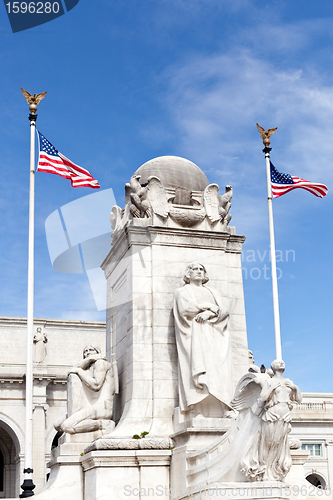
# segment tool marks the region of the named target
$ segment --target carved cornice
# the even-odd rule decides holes
[[[119,234],[115,241],[113,246],[101,265],[101,267],[105,272],[106,278],[109,276],[113,269],[131,247],[135,245],[148,246],[156,245],[195,248],[202,248],[222,250],[228,253],[241,253],[243,244],[246,238],[244,235],[236,235],[231,232],[233,228],[228,228],[228,231],[219,232],[192,228],[175,228],[152,225],[143,225],[141,221],[149,221],[149,219],[136,219],[129,222],[123,230]]]
[[[95,441],[88,446],[85,450],[86,453],[96,450],[167,450],[172,449],[174,445],[173,440],[167,437],[166,438],[152,437],[146,437],[142,439],[124,438],[113,438],[101,438]]]
[[[10,384],[10,385],[17,384],[21,385],[21,384],[25,383],[25,378],[22,376],[18,377],[7,375],[0,375],[0,382],[1,386],[7,385]]]
[[[43,385],[47,385],[51,383],[54,384],[61,384],[63,385],[67,383],[67,372],[69,368],[66,367],[66,374],[62,376],[63,375],[55,375],[35,373],[33,375],[34,384],[43,383]],[[19,374],[4,373],[0,373],[0,384],[25,384],[25,373]]]
[[[72,320],[46,319],[40,318],[34,318],[34,326],[56,327],[69,328],[69,327],[81,329],[86,327],[90,329],[92,328],[96,328],[100,329],[105,328],[105,322],[90,321]],[[7,317],[0,316],[0,326],[18,325],[27,326],[27,318]]]
[[[107,457],[108,458],[100,457],[92,457],[87,460],[82,460],[82,466],[84,471],[99,467],[134,467],[139,465],[136,459],[135,455],[131,456],[127,456]]]
[[[81,464],[84,471],[99,467],[127,467],[150,466],[170,466],[172,450],[154,450],[150,451],[146,450],[138,451],[140,450],[118,450],[110,451],[92,451],[85,455],[81,459]]]
[[[46,413],[49,408],[49,405],[46,403],[41,403],[37,402],[39,403],[33,403],[33,412],[36,408],[40,408],[43,409],[45,413]]]
[[[291,452],[292,464],[295,465],[304,465],[304,464],[308,459],[309,455],[309,451],[308,450],[304,450],[298,449],[297,450],[291,449],[290,452]]]

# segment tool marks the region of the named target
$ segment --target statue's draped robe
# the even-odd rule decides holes
[[[35,351],[35,356],[34,361],[37,363],[42,363],[45,359],[46,355],[46,351],[45,344],[47,341],[46,337],[45,337],[44,333],[39,333],[37,332],[34,337]]]
[[[197,457],[193,452],[189,457],[188,477],[189,481],[194,480],[198,484],[207,484],[207,477],[210,484],[245,481],[244,474],[248,481],[283,481],[291,468],[291,459],[288,438],[291,417],[290,410],[292,401],[301,402],[301,394],[298,388],[288,379],[271,377],[266,373],[248,373],[240,379],[235,392],[235,396],[231,402],[232,407],[239,412],[237,417],[227,433],[220,437],[208,447],[199,451]]]
[[[196,315],[207,309],[202,305],[207,302],[207,296],[205,291],[202,301],[198,301],[196,289],[196,296],[191,285],[186,285],[176,290],[174,301],[175,330],[179,364],[179,404],[182,412],[190,410],[193,405],[201,402],[210,394],[222,402],[229,406],[232,395],[231,364],[229,342],[227,300],[220,297],[217,291],[213,290],[206,286],[201,287],[211,293],[211,303],[219,307],[218,315],[210,320],[200,323],[195,320]]]
[[[288,387],[288,383],[292,383],[287,379],[283,379],[279,381],[273,378],[267,388],[263,388],[260,398],[262,404],[264,405],[259,415],[261,418],[260,430],[256,433],[250,449],[243,459],[241,464],[242,469],[246,476],[253,480],[263,479],[264,480],[283,480],[291,468],[292,463],[288,438],[291,428],[290,401],[296,400],[296,396],[295,391]],[[279,389],[283,386],[289,393],[289,397],[286,401],[286,397],[280,398]]]

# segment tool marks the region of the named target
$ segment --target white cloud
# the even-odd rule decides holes
[[[250,46],[258,54],[264,54],[269,57],[269,61],[274,59],[278,62],[277,55],[283,55],[282,65],[285,59],[296,58],[306,64],[309,62],[308,57],[304,60],[300,56],[301,53],[306,53],[309,57],[309,52],[313,51],[313,45],[315,40],[320,39],[324,36],[332,37],[333,33],[332,18],[326,17],[322,18],[301,20],[285,23],[280,22],[276,15],[269,23],[254,22],[251,26],[247,25],[240,29],[235,34],[234,39],[236,45]],[[253,11],[253,18],[259,12]],[[323,45],[320,44],[322,50]]]
[[[197,54],[171,66],[160,76],[167,85],[167,90],[162,97],[176,132],[178,150],[204,170],[210,181],[219,183],[221,192],[227,183],[234,186],[233,206],[231,212],[238,233],[245,233],[249,239],[265,241],[267,237],[266,175],[261,139],[256,128],[256,122],[266,128],[279,127],[272,139],[272,160],[279,171],[327,184],[329,188],[333,181],[333,145],[330,139],[333,135],[333,86],[329,77],[316,67],[316,52],[311,46],[315,38],[324,33],[331,38],[332,28],[326,20],[315,20],[290,25],[277,23],[270,27],[255,25],[248,32],[244,28],[235,32],[233,48],[207,55]],[[292,199],[276,206],[277,222],[283,224],[290,213],[291,205],[294,213],[314,201],[309,193],[305,197],[296,192]],[[308,49],[307,57],[297,58],[297,53]],[[322,209],[330,202],[328,196]],[[287,57],[288,51],[292,53],[292,57]]]
[[[173,68],[169,71],[170,89],[168,96],[168,105],[174,121],[180,132],[181,139],[186,149],[204,165],[210,166],[222,161],[226,170],[234,170],[237,158],[252,158],[262,145],[255,125],[257,121],[266,128],[279,126],[278,132],[272,141],[272,145],[280,148],[279,157],[285,156],[285,165],[290,164],[290,154],[294,156],[293,165],[301,165],[300,174],[316,174],[318,169],[318,154],[320,150],[321,168],[324,177],[332,178],[332,170],[330,166],[333,147],[328,139],[333,133],[333,87],[325,85],[318,74],[305,72],[299,68],[287,69],[278,69],[270,63],[258,58],[248,50],[236,50],[230,53],[205,57],[198,57],[181,68]],[[239,174],[243,173],[242,161],[238,161],[236,167]]]

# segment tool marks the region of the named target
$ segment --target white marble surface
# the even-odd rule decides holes
[[[179,405],[182,412],[190,412],[207,416],[222,416],[231,409],[230,404],[233,393],[233,386],[232,382],[230,338],[228,325],[230,317],[230,300],[221,297],[218,291],[207,285],[209,281],[206,269],[201,262],[192,262],[187,265],[183,276],[184,285],[175,291],[173,310],[178,358],[179,375],[178,379],[179,395]]]
[[[71,434],[84,433],[98,430],[113,429],[115,424],[111,419],[113,412],[113,400],[115,392],[118,391],[118,380],[117,369],[115,361],[109,363],[101,352],[98,346],[87,345],[83,351],[83,358],[80,363],[70,368],[68,375],[67,390],[67,418],[60,423],[55,424],[55,428],[59,431]]]
[[[208,486],[204,486],[199,489],[194,488],[190,490],[186,494],[181,490],[175,491],[175,495],[171,497],[171,500],[201,500],[207,498],[221,499],[222,498],[239,500],[243,500],[244,498],[252,500],[286,500],[293,496],[289,487],[283,483],[275,482],[262,482],[254,483],[231,482],[227,483],[214,483]]]
[[[80,463],[80,455],[83,451],[85,446],[84,442],[78,442],[78,436],[67,436],[61,437],[61,444],[52,451],[51,461],[49,465],[51,469],[49,481],[46,483],[44,488],[35,496],[40,500],[60,500],[63,498],[69,498],[72,500],[83,500],[83,474],[82,467]]]
[[[178,376],[177,359],[175,348],[174,321],[172,311],[173,293],[181,286],[185,267],[190,261],[199,260],[205,263],[210,279],[209,284],[223,295],[232,299],[230,321],[230,338],[232,366],[231,391],[248,368],[248,357],[240,253],[244,238],[228,233],[218,233],[206,230],[155,227],[146,219],[135,219],[115,241],[111,251],[102,265],[107,279],[108,302],[111,312],[107,322],[107,344],[116,355],[118,363],[121,393],[115,400],[115,418],[120,420],[112,436],[130,436],[145,430],[156,436],[169,435],[173,432],[172,414],[179,402],[175,386]]]
[[[122,500],[127,497],[132,498],[156,497],[164,499],[169,499],[169,468],[171,451],[167,450],[120,450],[110,451],[92,451],[82,457],[81,461],[84,471],[85,496],[84,500]]]

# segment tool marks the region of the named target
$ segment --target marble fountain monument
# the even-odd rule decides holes
[[[135,172],[125,187],[125,207],[111,207],[112,247],[101,265],[107,282],[106,359],[95,346],[87,346],[68,376],[68,415],[64,421],[55,423],[56,428],[63,433],[58,446],[52,451],[50,481],[37,496],[42,500],[111,500],[152,497],[173,500],[196,498],[287,498],[284,485],[299,483],[306,455],[288,440],[292,402],[301,400],[299,388],[283,376],[284,362],[275,360],[269,370],[255,366],[249,358],[247,339],[241,265],[242,244],[246,239],[229,225],[233,191],[230,185],[222,188],[210,183],[200,168],[190,161],[179,157],[165,156],[148,161]]]

